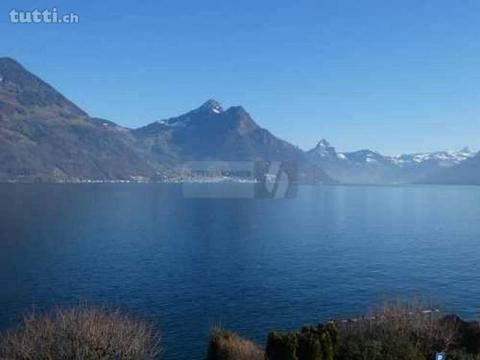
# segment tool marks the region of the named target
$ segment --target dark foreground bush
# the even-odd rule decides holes
[[[264,360],[264,353],[257,345],[250,341],[241,338],[237,335],[219,328],[211,331],[207,360]]]
[[[270,333],[267,342],[266,355],[269,360],[334,360],[335,356],[335,351],[337,340],[337,331],[333,325],[329,324],[325,326],[320,325],[317,327],[305,327],[300,332],[278,333],[276,332]]]
[[[440,313],[436,311],[426,310],[418,304],[411,305],[407,304],[391,303],[363,318],[338,324],[340,343],[337,353],[337,360],[426,360],[435,358],[435,353],[445,351],[448,355],[448,359],[475,359],[478,353],[475,344],[479,344],[480,337],[475,332],[476,325],[472,323],[467,323],[456,317],[441,317]]]
[[[471,354],[480,354],[480,325],[478,321],[468,322],[463,320],[457,316],[453,315],[449,315],[441,319],[441,325],[451,328],[453,327],[455,330],[455,335],[452,342],[456,349],[461,349]],[[480,359],[480,355],[476,358]]]
[[[58,360],[62,359],[81,360],[87,359],[91,360],[148,359],[158,359],[160,354],[159,339],[147,324],[118,312],[108,312],[95,309],[83,308],[77,308],[69,310],[59,311],[50,315],[38,316],[34,314],[25,318],[22,325],[16,330],[9,332],[2,336],[0,344],[0,359],[17,360]]]

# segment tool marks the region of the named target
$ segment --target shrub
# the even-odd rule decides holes
[[[449,360],[480,360],[480,355],[476,354],[478,355],[471,354],[463,351],[451,351],[453,352],[449,352],[447,358]]]
[[[295,333],[285,333],[273,332],[268,335],[266,353],[266,357],[270,360],[298,360],[297,354],[296,354],[298,346],[298,335]]]
[[[452,342],[456,348],[469,353],[474,354],[480,354],[480,325],[477,321],[473,322],[468,322],[463,320],[457,316],[453,315],[449,315],[441,319],[441,325],[446,328],[451,328],[455,329],[455,336]]]
[[[264,353],[257,345],[250,341],[246,340],[231,332],[218,328],[211,331],[207,360],[264,360]]]
[[[335,328],[331,323],[325,326],[321,325],[317,327],[305,327],[299,332],[281,333],[273,332],[268,335],[266,355],[269,360],[333,360],[335,356],[335,350],[337,339],[337,333]]]
[[[148,359],[158,359],[160,354],[159,338],[153,331],[149,325],[118,312],[109,312],[96,309],[82,307],[66,310],[61,310],[48,315],[40,316],[33,314],[26,317],[19,328],[3,335],[1,339],[0,350],[0,358],[12,360],[40,360],[47,359],[56,360],[64,359],[79,360],[87,359],[91,360]]]
[[[388,359],[404,360],[411,359],[428,359],[433,358],[435,351],[450,350],[454,348],[457,329],[455,324],[440,321],[439,313],[431,311],[426,311],[424,307],[419,304],[388,303],[381,309],[374,312],[368,316],[339,326],[340,337],[342,341],[339,347],[338,356],[339,360]]]

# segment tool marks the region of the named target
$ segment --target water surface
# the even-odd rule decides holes
[[[386,299],[419,296],[469,317],[477,316],[480,303],[480,187],[417,186],[407,187],[379,187],[341,186],[301,187],[297,199],[273,200],[229,199],[184,199],[178,185],[22,185],[0,185],[0,329],[14,326],[25,311],[82,303],[116,306],[152,321],[161,329],[166,360],[200,359],[205,351],[209,326],[220,324],[263,343],[268,330],[295,328],[334,317],[355,315]]]

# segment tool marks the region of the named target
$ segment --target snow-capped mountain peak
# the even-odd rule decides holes
[[[442,151],[426,153],[402,154],[403,155],[392,156],[391,159],[392,163],[401,166],[408,166],[414,164],[435,163],[439,166],[444,167],[448,167],[456,165],[474,156],[478,153],[473,151],[468,147],[466,147],[458,151]]]
[[[166,127],[183,127],[187,126],[193,122],[197,120],[203,120],[210,117],[215,116],[224,112],[223,106],[216,100],[210,99],[204,103],[199,107],[180,116],[158,121],[155,124]]]
[[[330,148],[331,146],[331,145],[326,139],[322,139],[318,142],[317,147],[322,148]]]
[[[315,148],[309,151],[310,156],[313,156],[317,158],[324,159],[338,158],[338,154],[339,155],[336,151],[335,147],[331,146],[331,144],[325,139],[321,139],[317,144]]]
[[[211,111],[218,114],[224,111],[223,106],[217,101],[213,99],[210,99],[204,103],[199,109],[200,110],[206,110]]]
[[[468,146],[458,151],[443,151],[424,153],[403,154],[392,156],[383,155],[368,149],[350,152],[337,152],[335,148],[326,139],[322,139],[318,143],[315,148],[307,152],[308,156],[312,159],[322,161],[331,161],[336,160],[347,161],[353,165],[369,165],[373,166],[380,165],[389,165],[403,167],[414,167],[421,166],[425,164],[434,165],[442,167],[448,167],[456,165],[478,154],[478,152],[472,151]]]
[[[420,181],[430,174],[434,174],[443,170],[460,166],[476,156],[480,158],[480,154],[467,147],[457,151],[442,151],[423,153],[404,154],[393,156],[384,155],[368,149],[348,152],[337,152],[333,146],[326,140],[321,140],[316,147],[306,153],[307,159],[325,170],[327,174],[343,183],[351,183],[362,184],[366,183],[373,184],[385,183],[392,184],[410,183]]]

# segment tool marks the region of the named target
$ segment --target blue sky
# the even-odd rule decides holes
[[[456,149],[468,145],[480,149],[480,2],[476,0],[375,1],[311,0],[281,1],[259,0],[177,0],[107,1],[63,0],[21,1],[3,0],[0,5],[0,55],[13,57],[57,88],[92,115],[106,118],[127,126],[134,127],[184,112],[196,107],[209,98],[215,98],[227,106],[242,104],[261,126],[303,148],[310,148],[321,138],[327,138],[342,151],[367,147],[387,153]],[[19,10],[54,8],[61,13],[75,12],[81,19],[77,25],[10,24],[8,13],[13,8]]]

